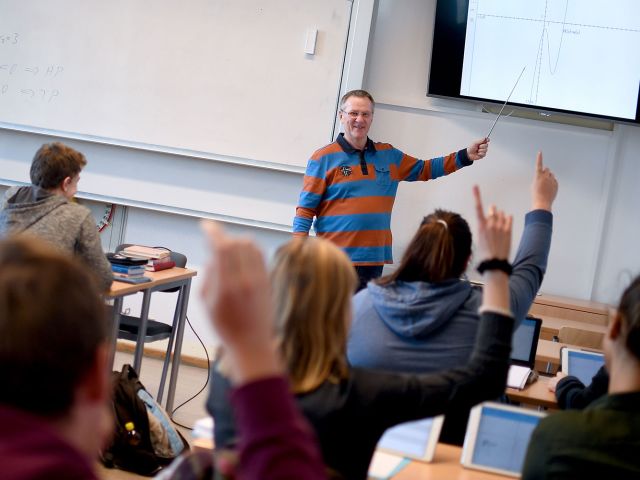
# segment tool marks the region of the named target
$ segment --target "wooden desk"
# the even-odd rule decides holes
[[[547,408],[557,409],[558,407],[555,394],[548,390],[548,385],[552,377],[540,376],[537,381],[532,384],[528,385],[522,390],[515,389],[507,387],[505,392],[509,399],[516,402],[523,403],[528,405],[539,406]]]
[[[538,315],[538,318],[542,319],[542,325],[540,334],[540,338],[546,340],[552,340],[554,336],[557,336],[561,327],[565,326],[587,331],[606,334],[607,329],[606,325],[590,323],[577,320],[572,320],[544,315]]]
[[[150,277],[152,281],[139,284],[131,284],[115,280],[105,298],[113,299],[113,323],[111,336],[112,346],[110,364],[113,365],[113,359],[115,352],[123,301],[123,297],[142,292],[143,298],[140,317],[141,321],[134,356],[134,368],[139,375],[141,366],[148,320],[150,299],[153,292],[172,288],[178,288],[178,298],[176,305],[171,343],[175,339],[174,343],[170,378],[167,396],[166,409],[169,413],[173,410],[173,406],[183,338],[185,322],[188,304],[191,280],[198,273],[194,270],[174,267],[175,268],[154,272],[145,272],[145,276]],[[160,391],[157,399],[158,403],[162,403],[162,396],[163,384],[161,384]]]
[[[598,325],[607,325],[610,305],[602,303],[552,295],[543,294],[536,296],[530,309],[530,313],[534,316],[541,317],[546,316]]]
[[[496,480],[504,480],[511,477],[463,468],[460,462],[462,447],[438,443],[433,462],[429,463],[425,463],[413,461],[392,478],[395,480]]]

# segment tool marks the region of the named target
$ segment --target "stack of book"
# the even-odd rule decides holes
[[[160,247],[149,247],[137,245],[131,245],[119,252],[121,255],[132,258],[136,258],[147,259],[144,268],[147,271],[159,271],[175,267],[175,262],[171,260],[170,250]]]
[[[140,283],[152,280],[144,276],[146,264],[148,260],[145,258],[139,258],[126,256],[119,253],[107,253],[107,258],[111,264],[113,277],[115,280],[122,281],[129,283]]]

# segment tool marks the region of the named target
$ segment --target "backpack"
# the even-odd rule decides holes
[[[182,452],[189,449],[188,444],[178,430],[174,428],[166,413],[147,391],[139,380],[135,370],[128,364],[123,366],[122,372],[112,372],[113,404],[115,426],[111,445],[102,452],[101,461],[108,468],[117,468],[147,476],[151,476],[168,464]]]

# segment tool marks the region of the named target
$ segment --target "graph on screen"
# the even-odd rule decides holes
[[[510,100],[514,103],[630,119],[636,117],[640,80],[640,2],[632,0],[535,0],[520,1],[505,0],[470,0],[469,4],[460,95],[504,101],[524,67],[525,71]]]

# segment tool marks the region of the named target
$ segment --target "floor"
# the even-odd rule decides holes
[[[205,383],[207,376],[207,369],[181,365],[179,373],[174,404],[174,408],[179,406],[183,402],[199,391]],[[208,396],[208,387],[194,399],[177,410],[173,417],[176,422],[191,428],[195,421],[208,415],[204,405]],[[162,360],[145,357],[142,364],[140,378],[146,389],[155,397],[157,393],[162,367]],[[99,464],[98,471],[99,477],[104,480],[128,480],[149,478],[115,469],[107,469]],[[114,370],[119,370],[124,363],[133,363],[133,354],[117,352],[114,363]],[[191,439],[190,430],[176,426],[190,443]]]

